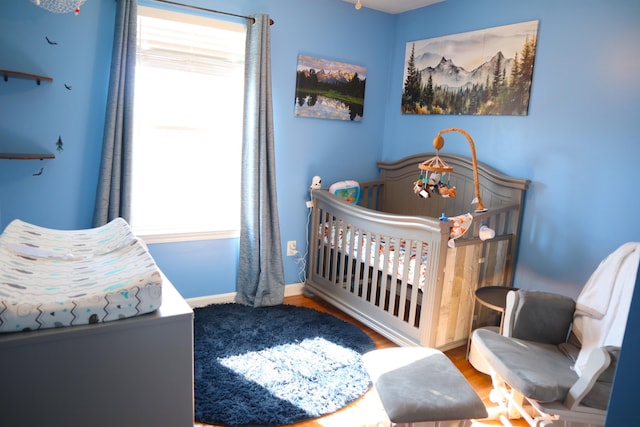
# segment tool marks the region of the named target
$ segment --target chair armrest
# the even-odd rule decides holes
[[[507,296],[503,328],[503,335],[529,341],[557,345],[566,341],[569,333],[575,309],[575,301],[569,297],[563,295],[538,291],[521,290],[510,291]]]
[[[615,369],[620,348],[618,347],[610,346],[596,348],[590,352],[587,363],[578,380],[570,389],[564,403],[570,410],[575,410],[580,406],[582,411],[588,408],[599,410],[606,410],[612,386]]]

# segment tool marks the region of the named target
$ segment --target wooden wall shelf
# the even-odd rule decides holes
[[[19,78],[35,80],[38,86],[41,84],[41,81],[52,82],[53,78],[51,77],[15,71],[5,70],[0,69],[0,74],[4,76],[4,81],[7,82],[10,76]]]
[[[48,153],[0,153],[0,159],[21,160],[38,160],[51,159],[55,159],[55,155]]]

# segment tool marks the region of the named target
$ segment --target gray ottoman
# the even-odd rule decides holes
[[[460,423],[439,423],[445,421],[455,421],[487,418],[487,411],[482,401],[464,377],[447,357],[439,350],[421,347],[399,347],[371,351],[363,356],[363,361],[391,422],[395,424],[404,424],[411,425],[424,422],[434,426],[461,425]]]

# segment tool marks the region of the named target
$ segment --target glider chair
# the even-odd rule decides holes
[[[533,427],[553,426],[576,427],[604,425],[616,365],[635,284],[640,277],[637,272],[640,256],[640,243],[626,243],[604,259],[590,278],[575,301],[569,297],[547,292],[517,290],[508,292],[502,335],[490,329],[476,329],[472,334],[469,361],[476,369],[491,376],[493,385],[491,400],[499,405],[489,409],[490,417],[499,418],[505,426],[511,426],[509,419],[523,418]]]

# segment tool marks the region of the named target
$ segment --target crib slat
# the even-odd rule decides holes
[[[380,285],[380,295],[384,297],[384,302],[381,303],[383,309],[393,315],[394,311],[393,308],[395,304],[395,293],[392,291],[395,290],[395,285],[392,290],[391,286],[395,283],[394,276],[388,277],[389,256],[391,248],[391,238],[380,235],[378,235],[378,243],[375,247],[375,260],[378,273]],[[380,253],[382,247],[383,253],[381,255]],[[384,246],[381,246],[384,240]],[[382,260],[379,256],[382,255]]]
[[[422,260],[426,244],[421,241],[416,241],[416,253],[414,269],[412,281],[413,285],[411,291],[411,301],[409,315],[409,322],[417,328],[420,326],[419,321],[419,317],[418,306],[422,304],[421,300],[419,300],[419,294],[425,291],[420,291],[420,286],[427,287],[428,283],[422,283],[422,274],[423,264]]]
[[[323,225],[322,223],[321,226],[325,227],[324,232],[327,240],[323,243],[324,249],[323,253],[324,257],[322,265],[321,263],[322,269],[321,274],[323,278],[328,279],[329,275],[330,268],[331,262],[331,254],[332,224],[331,215],[327,211],[327,217]]]
[[[312,224],[312,232],[316,235],[310,256],[311,262],[316,262],[318,263],[312,266],[312,274],[323,276],[322,269],[325,264],[324,261],[326,252],[325,237],[325,232],[323,226],[327,220],[325,211],[318,207],[315,211],[317,212],[317,217],[314,215],[315,220]]]
[[[361,234],[360,236],[361,242],[359,242],[357,246],[359,263],[362,267],[362,278],[361,285],[363,288],[363,295],[367,295],[371,294],[371,301],[373,305],[377,296],[374,286],[372,289],[370,274],[371,268],[370,259],[367,254],[370,253],[371,243],[371,236],[366,230],[361,228],[360,230]]]
[[[367,252],[367,259],[370,260],[368,269],[370,277],[370,282],[371,290],[376,292],[376,299],[374,302],[378,307],[384,310],[385,294],[379,282],[380,277],[377,271],[379,260],[377,257],[378,253],[376,247],[379,241],[379,236],[371,233],[369,245]]]
[[[329,213],[325,211],[323,215],[324,219],[322,223],[320,224],[322,236],[322,245],[320,269],[320,273],[322,277],[326,278],[328,274],[329,263],[328,261],[331,250],[330,241],[331,237],[330,234],[330,218]],[[329,228],[323,228],[327,225]]]
[[[404,241],[404,254],[402,254],[403,262],[403,268],[401,272],[400,285],[398,314],[406,322],[411,323],[409,318],[406,315],[407,291],[410,286],[408,279],[408,275],[410,267],[412,247],[412,240],[408,239]],[[399,249],[402,243],[399,237],[397,249],[395,256],[395,264],[398,264],[399,269],[400,258],[401,254],[399,253]]]
[[[346,224],[343,220],[340,223],[338,234],[340,237],[339,245],[336,243],[336,249],[337,267],[340,271],[336,271],[336,283],[346,289],[350,287],[348,282],[345,282],[345,271],[347,267],[348,254],[347,253],[347,242],[349,234],[349,224]]]
[[[346,246],[344,252],[344,266],[343,270],[346,274],[346,277],[344,278],[344,282],[347,288],[352,287],[354,292],[361,287],[358,286],[358,281],[354,280],[353,275],[353,266],[354,262],[352,254],[353,252],[355,237],[357,230],[351,223],[348,226],[349,231]]]
[[[383,190],[384,182],[382,181],[369,181],[361,183],[360,184],[361,189],[359,205],[371,209],[376,210],[380,210],[380,204],[381,194]]]
[[[328,279],[335,285],[335,273],[334,275],[336,264],[336,254],[335,254],[338,243],[336,218],[332,216],[330,223],[331,225],[330,230],[330,255],[329,262],[327,266],[328,269],[327,274]]]
[[[360,269],[361,284],[363,290],[362,295],[363,300],[370,304],[374,304],[377,296],[377,292],[372,286],[372,272],[373,266],[371,266],[368,255],[371,249],[371,236],[367,230],[363,228],[359,228],[360,235],[359,236],[359,242],[357,243],[358,257],[358,262],[360,265],[361,271]]]
[[[361,296],[366,299],[368,294],[366,282],[366,277],[364,277],[364,271],[362,268],[362,263],[358,257],[357,253],[360,253],[356,251],[361,251],[363,235],[362,236],[362,232],[359,228],[354,231],[353,243],[351,247],[352,251],[353,262],[355,263],[354,279],[354,283],[358,285],[361,290]],[[355,235],[356,231],[358,234],[357,239]]]

